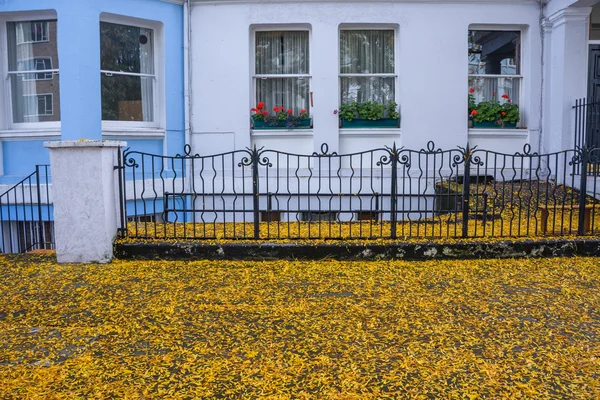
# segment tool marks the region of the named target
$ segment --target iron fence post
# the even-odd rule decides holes
[[[38,219],[38,237],[39,243],[38,248],[40,249],[45,248],[44,237],[43,226],[43,222],[42,224],[43,219],[41,205],[42,204],[41,199],[40,171],[40,166],[36,164],[36,177],[37,197]]]
[[[258,151],[255,144],[254,146],[251,159],[252,161],[252,169],[253,191],[253,205],[254,227],[254,239],[259,239],[260,235],[259,210],[259,181],[258,183],[259,175],[258,171],[259,163],[259,156]]]
[[[468,143],[464,152],[464,166],[463,187],[463,191],[462,195],[463,199],[462,210],[462,237],[467,239],[468,235],[469,214],[470,190],[470,172],[471,154],[471,150]]]
[[[397,173],[398,151],[395,142],[394,142],[392,150],[391,161],[392,166],[391,177],[391,186],[390,209],[391,214],[390,218],[391,222],[391,238],[396,240],[397,236]]]
[[[118,153],[118,166],[116,167],[118,175],[119,194],[120,218],[120,223],[121,227],[118,231],[122,237],[125,237],[127,233],[127,222],[126,211],[125,186],[126,182],[124,174],[125,174],[125,168],[123,164],[123,160],[124,154],[121,148],[119,148]]]
[[[579,206],[578,227],[578,235],[583,236],[585,233],[586,202],[587,192],[587,172],[588,166],[589,150],[587,146],[583,146],[581,149],[580,182]]]

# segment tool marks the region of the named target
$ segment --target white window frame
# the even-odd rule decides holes
[[[337,53],[337,61],[338,65],[337,69],[338,73],[338,101],[341,106],[342,104],[342,78],[355,77],[394,77],[394,101],[400,106],[399,94],[400,90],[399,85],[399,26],[394,24],[340,24],[338,31],[338,35],[337,44],[338,48]],[[340,45],[341,41],[341,31],[350,31],[352,30],[378,30],[393,31],[394,43],[394,73],[353,74],[341,74],[341,49]],[[380,129],[378,128],[370,128],[373,129]]]
[[[36,71],[40,71],[40,72],[29,74],[24,74],[21,72],[23,81],[37,81],[52,80],[54,74],[52,66],[52,57],[43,56],[39,57],[36,57],[22,61],[28,61],[33,60],[34,64],[39,60],[50,60],[50,68],[46,68],[39,70],[36,68],[33,69]],[[32,79],[27,79],[25,75],[33,75],[36,77]],[[44,78],[38,78],[38,74],[44,74]]]
[[[126,131],[130,129],[155,130],[165,126],[164,101],[164,80],[163,24],[157,21],[151,21],[127,16],[105,13],[100,14],[100,22],[104,22],[123,25],[133,26],[152,30],[153,34],[154,74],[133,73],[113,71],[100,70],[101,75],[111,76],[113,75],[130,76],[151,77],[153,82],[153,121],[108,121],[102,120],[102,128],[107,134],[115,135],[115,132]],[[98,43],[98,52],[100,52],[100,47]]]
[[[50,113],[39,114],[39,107],[38,109],[38,113],[36,114],[25,114],[24,116],[25,118],[30,117],[37,117],[52,116],[54,115],[53,110],[54,112],[53,101],[53,94],[51,93],[37,93],[35,94],[25,95],[22,97],[35,97],[39,99],[40,97],[44,97],[46,100],[46,96],[50,96],[50,103],[51,109]],[[48,102],[44,99],[45,106],[46,104],[45,110],[47,110],[47,106]],[[36,100],[36,105],[38,104]]]
[[[251,27],[251,49],[250,53],[252,85],[250,105],[248,108],[249,110],[257,105],[257,79],[299,78],[309,80],[309,91],[308,108],[307,110],[312,119],[312,106],[311,102],[312,86],[312,74],[311,76],[313,58],[312,55],[312,30],[310,25],[302,24],[276,24],[272,25],[256,25]],[[309,57],[308,74],[256,74],[256,32],[270,32],[272,31],[303,31],[308,33],[308,41]],[[266,111],[272,112],[271,109]]]
[[[53,132],[53,136],[60,136],[61,121],[29,122],[14,122],[13,118],[12,101],[12,94],[10,80],[10,75],[38,74],[43,72],[50,73],[54,75],[60,75],[59,69],[55,68],[50,70],[36,71],[9,71],[7,39],[7,22],[24,22],[37,21],[48,22],[48,20],[56,20],[58,25],[57,13],[53,10],[47,10],[49,11],[21,12],[0,15],[0,95],[8,100],[4,102],[4,107],[0,106],[0,134],[5,135],[29,136],[34,132],[46,131],[47,132]],[[48,42],[50,34],[48,30]]]
[[[519,32],[520,36],[519,69],[520,74],[513,75],[491,74],[468,74],[468,79],[473,78],[511,78],[520,80],[518,100],[520,120],[516,127],[519,128],[527,126],[526,115],[527,117],[524,92],[526,80],[524,75],[525,65],[525,31],[524,27],[519,25],[503,25],[473,24],[468,27],[467,36],[469,31],[508,31]],[[469,89],[468,84],[465,90]],[[468,51],[468,42],[467,44],[467,53]],[[483,128],[475,128],[479,130]]]
[[[45,32],[45,38],[43,35],[41,40],[25,40],[25,34],[23,30],[22,31],[22,25],[16,25],[21,28],[19,31],[18,28],[16,33],[17,41],[17,45],[26,44],[38,43],[42,43],[49,42],[49,23],[46,21],[38,21],[32,20],[33,24],[43,24],[43,29],[42,36]]]

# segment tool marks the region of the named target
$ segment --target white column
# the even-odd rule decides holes
[[[546,79],[544,101],[544,152],[551,152],[574,148],[574,113],[572,108],[577,98],[585,97],[587,92],[588,46],[588,19],[591,11],[590,7],[571,7],[557,12],[549,17],[546,25],[547,47],[545,60],[546,68]]]
[[[339,117],[333,113],[339,106],[339,34],[337,25],[326,22],[319,22],[312,25],[312,37],[317,39],[313,39],[311,59],[320,61],[312,63],[311,68],[312,79],[311,90],[313,94],[314,106],[311,111],[314,119],[313,142],[315,152],[321,153],[321,144],[327,143],[329,152],[339,152]]]
[[[63,263],[79,262],[83,263],[111,261],[113,255],[113,241],[117,234],[119,211],[118,173],[114,168],[118,162],[118,152],[127,143],[116,141],[63,141],[59,142],[46,142],[45,147],[49,148],[52,177],[54,204],[55,238],[58,262]]]

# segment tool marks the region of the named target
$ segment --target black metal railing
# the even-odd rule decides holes
[[[600,148],[600,102],[587,101],[585,98],[576,100],[575,106],[573,106],[575,123],[575,148],[581,148],[585,147],[590,148]]]
[[[0,244],[2,253],[20,253],[43,249],[54,249],[54,234],[53,209],[50,194],[50,165],[37,165],[34,172],[0,195]]]
[[[438,149],[431,141],[425,149],[413,150],[392,146],[348,154],[336,154],[323,144],[320,152],[304,155],[266,149],[248,149],[207,156],[193,154],[187,145],[184,154],[164,156],[126,150],[119,159],[121,198],[121,235],[134,238],[218,240],[367,239],[393,239],[454,237],[459,238],[591,235],[599,232],[597,182],[593,178],[598,169],[598,149],[579,148],[543,155],[533,152],[528,144],[520,153],[507,154],[465,146],[447,150]]]

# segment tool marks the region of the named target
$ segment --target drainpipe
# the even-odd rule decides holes
[[[191,113],[191,95],[190,66],[191,62],[189,54],[189,51],[191,39],[191,26],[190,22],[191,14],[191,10],[189,6],[189,0],[184,0],[183,5],[183,15],[184,19],[183,23],[184,29],[184,95],[185,109],[184,113],[185,135],[185,144],[191,146],[191,121],[190,117]]]
[[[184,55],[183,59],[184,75],[184,120],[185,130],[184,137],[185,145],[192,146],[191,139],[191,97],[190,64],[190,57],[189,52],[191,37],[191,23],[190,25],[191,12],[189,0],[184,0],[183,5]],[[193,159],[185,163],[186,167],[185,175],[186,177],[184,191],[191,194],[192,182],[192,167]]]
[[[544,98],[545,92],[545,45],[546,35],[544,23],[545,19],[544,12],[544,8],[547,2],[546,0],[538,0],[539,8],[539,22],[541,38],[541,66],[540,73],[541,81],[539,119],[538,151],[540,154],[544,154],[543,143],[543,128],[545,104]]]

